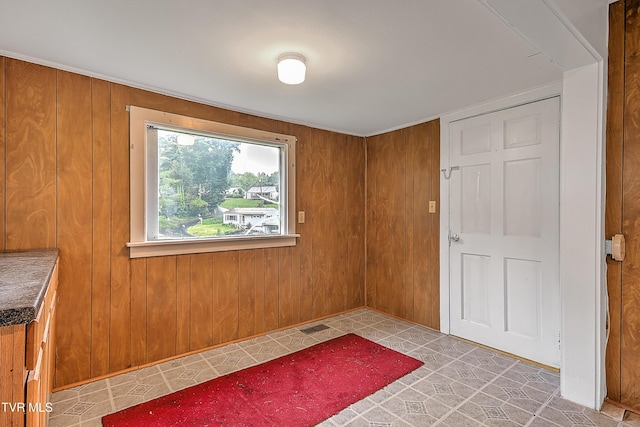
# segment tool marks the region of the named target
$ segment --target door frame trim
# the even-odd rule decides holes
[[[440,121],[440,169],[447,169],[451,166],[449,160],[449,124],[456,121],[480,115],[494,112],[558,96],[560,97],[560,105],[562,110],[562,80],[547,85],[509,96],[459,110],[441,116]],[[450,334],[450,256],[448,234],[449,236],[450,198],[449,182],[441,174],[440,179],[440,276],[440,332]]]

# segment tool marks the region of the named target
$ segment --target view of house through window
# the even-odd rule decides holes
[[[162,240],[253,236],[282,234],[283,225],[281,220],[285,208],[281,202],[281,168],[286,164],[283,158],[284,146],[276,143],[234,140],[215,135],[200,134],[148,125],[147,130],[148,158],[148,190],[158,194],[157,203],[149,197],[147,215],[147,240]]]

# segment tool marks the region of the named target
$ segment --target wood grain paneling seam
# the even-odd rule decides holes
[[[63,369],[57,370],[61,376],[74,380],[91,375],[91,323],[83,320],[91,318],[91,287],[93,272],[92,256],[93,236],[93,187],[92,118],[91,81],[89,77],[57,70],[56,75],[56,145],[57,217],[57,244],[60,255],[60,308],[57,317],[59,329],[65,331],[56,338],[58,348],[66,350],[58,353],[58,360]]]
[[[365,250],[364,263],[364,278],[363,301],[363,305],[367,307],[370,305],[367,297],[368,293],[367,289],[368,285],[367,281],[368,259],[366,255],[366,251],[368,239],[369,215],[367,214],[368,210],[368,145],[368,141],[367,137],[363,137],[364,155],[364,210],[365,214],[363,215],[364,221],[364,238],[363,236]]]
[[[106,81],[91,79],[92,115],[92,144],[93,156],[92,160],[93,188],[92,200],[93,216],[93,243],[92,247],[93,271],[91,297],[91,368],[92,376],[100,376],[109,372],[109,349],[111,264],[111,177],[111,85]]]

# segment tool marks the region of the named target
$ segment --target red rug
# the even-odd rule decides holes
[[[348,334],[279,358],[223,376],[209,381],[103,417],[103,426],[212,426],[216,425],[233,426],[313,426],[421,366],[423,362],[397,352],[353,334]]]

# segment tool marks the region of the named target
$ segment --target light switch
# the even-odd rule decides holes
[[[305,211],[299,211],[298,214],[298,223],[302,224],[305,223]]]
[[[429,201],[429,213],[436,213],[436,201]]]

